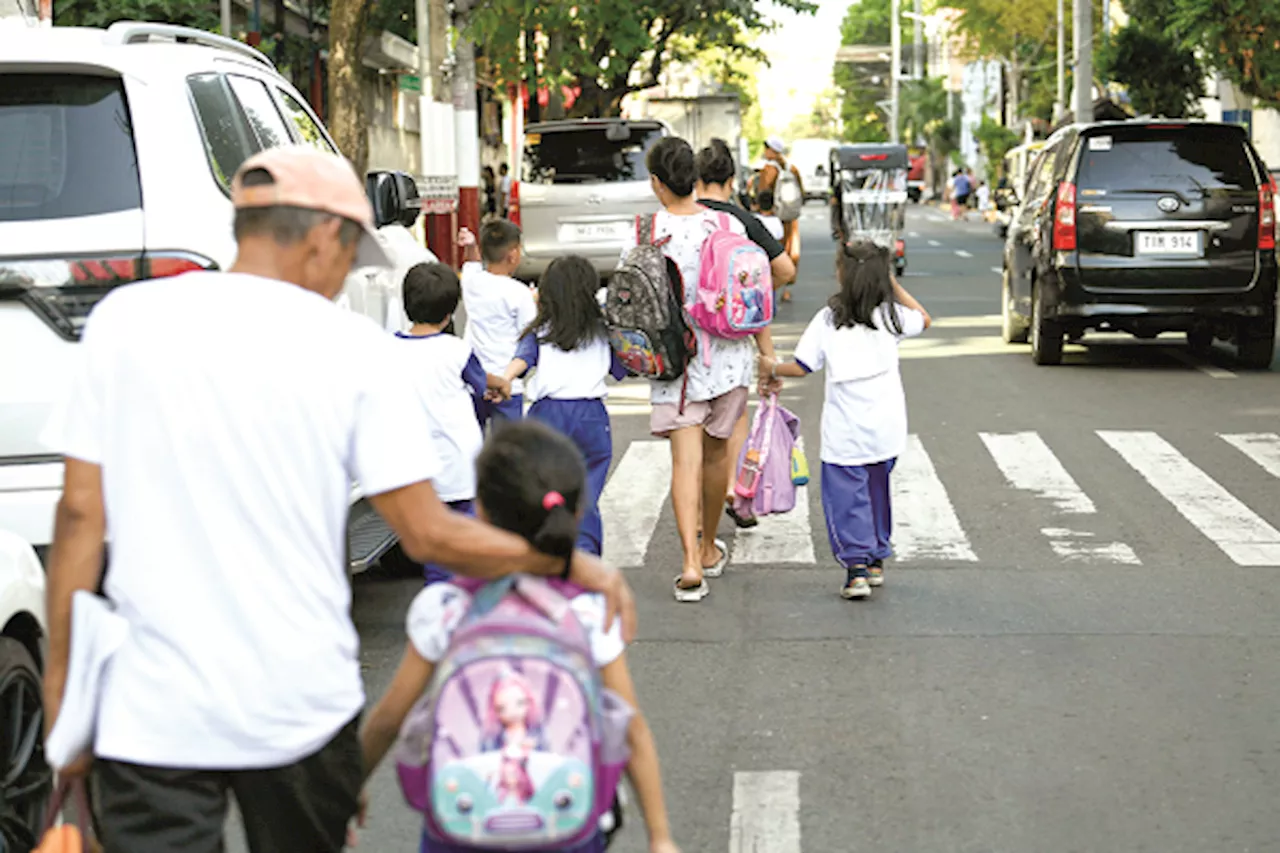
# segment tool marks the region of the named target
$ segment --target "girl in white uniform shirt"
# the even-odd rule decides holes
[[[904,338],[919,335],[932,323],[927,311],[891,276],[889,250],[864,240],[844,247],[838,255],[840,289],[810,323],[796,347],[794,362],[780,364],[764,358],[765,371],[771,375],[800,378],[815,370],[826,369],[826,391],[822,417],[821,472],[822,503],[832,552],[847,574],[841,595],[848,599],[869,597],[872,587],[883,585],[883,561],[891,556],[892,521],[889,476],[907,440],[907,410],[899,368],[898,343]]]
[[[526,397],[533,401],[527,417],[541,420],[572,439],[587,464],[587,493],[577,547],[600,556],[602,552],[602,524],[598,504],[612,459],[612,438],[609,417],[604,404],[607,377],[622,380],[627,373],[614,354],[607,339],[608,332],[596,295],[600,279],[592,264],[578,255],[555,259],[540,281],[537,316],[519,341],[514,358],[503,377],[510,381],[532,369],[536,372],[526,388]]]

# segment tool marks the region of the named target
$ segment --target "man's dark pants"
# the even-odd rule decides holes
[[[148,767],[101,759],[94,761],[93,780],[99,835],[107,853],[222,853],[229,792],[235,796],[251,853],[339,853],[345,846],[348,826],[356,811],[363,777],[357,717],[316,753],[285,767],[248,770],[188,770]]]

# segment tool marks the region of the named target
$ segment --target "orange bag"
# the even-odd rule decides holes
[[[92,818],[84,781],[80,779],[60,782],[49,806],[42,838],[33,853],[95,853],[102,848],[93,840]],[[80,827],[70,824],[54,825],[69,793],[74,797],[79,815]]]

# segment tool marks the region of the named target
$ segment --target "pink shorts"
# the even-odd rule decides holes
[[[737,422],[746,410],[749,395],[747,387],[739,387],[707,401],[686,401],[683,414],[676,403],[653,404],[651,416],[651,433],[656,437],[665,438],[677,430],[700,425],[707,434],[714,438],[726,440],[730,437]]]

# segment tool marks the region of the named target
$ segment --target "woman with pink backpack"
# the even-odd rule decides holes
[[[670,440],[672,459],[672,500],[683,551],[683,564],[674,584],[674,597],[681,602],[699,602],[710,593],[706,579],[721,576],[728,560],[728,545],[714,536],[724,505],[729,477],[728,441],[746,407],[749,390],[754,383],[756,354],[773,357],[773,345],[768,323],[773,313],[771,278],[761,281],[755,273],[768,276],[768,256],[745,239],[746,230],[737,219],[699,204],[694,194],[697,175],[693,149],[683,139],[669,137],[656,142],[645,158],[652,187],[663,208],[640,227],[623,253],[624,261],[644,236],[662,249],[681,279],[675,283],[696,330],[697,350],[678,379],[651,382],[651,434]],[[700,303],[704,273],[727,266],[715,264],[716,244],[727,250],[735,237],[759,253],[759,258],[738,255],[750,263],[741,270],[750,280],[723,302],[741,310],[716,313],[723,305]]]

